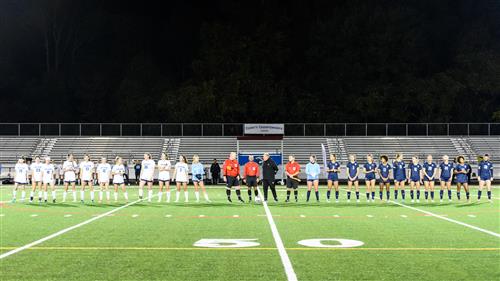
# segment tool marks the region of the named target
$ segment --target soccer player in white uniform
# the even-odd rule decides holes
[[[63,196],[63,200],[61,200],[65,203],[69,186],[70,184],[72,188],[73,199],[73,202],[76,202],[77,198],[76,189],[76,172],[78,168],[76,161],[74,161],[74,158],[72,154],[68,154],[66,160],[63,164],[61,171],[63,174],[64,187]]]
[[[148,189],[148,200],[150,203],[152,198],[153,192],[152,187],[153,183],[153,179],[155,168],[155,161],[151,159],[151,154],[147,153],[144,154],[144,159],[141,164],[140,182],[139,185],[139,199],[143,199],[143,191],[144,185],[148,184],[147,185]]]
[[[125,167],[124,167],[122,158],[118,156],[115,160],[115,164],[112,168],[111,172],[113,177],[114,191],[114,197],[115,203],[118,199],[118,187],[121,186],[126,202],[128,202],[128,193],[127,193],[124,181]]]
[[[44,198],[44,202],[47,203],[48,197],[48,186],[50,186],[51,190],[52,203],[56,203],[56,197],[55,184],[54,186],[55,180],[55,168],[54,164],[51,163],[51,161],[50,157],[45,157],[45,162],[42,169],[43,173],[43,180],[42,178],[44,192],[43,193]]]
[[[42,199],[42,169],[43,163],[41,163],[40,158],[39,156],[35,156],[34,162],[30,165],[30,169],[32,178],[32,189],[30,195],[30,201],[28,202],[32,203],[33,201],[36,190],[38,187],[38,198],[40,203]]]
[[[165,184],[166,196],[166,202],[170,202],[171,193],[170,188],[170,177],[171,163],[166,154],[167,153],[161,153],[161,158],[158,162],[158,166],[159,174],[158,179],[159,183],[158,202],[161,202],[162,199],[163,187]]]
[[[96,169],[98,181],[100,187],[99,196],[99,203],[101,203],[103,199],[103,192],[106,191],[106,199],[109,204],[110,198],[109,184],[111,172],[111,167],[109,163],[107,163],[107,159],[106,157],[102,157],[100,162],[97,166],[97,169]]]
[[[20,187],[22,188],[21,199],[21,201],[24,201],[26,193],[25,191],[25,187],[28,183],[28,174],[29,168],[27,164],[25,162],[24,157],[21,157],[15,166],[15,175],[14,179],[15,185],[13,190],[13,194],[12,203],[16,202],[17,189]]]
[[[94,172],[94,164],[90,159],[89,155],[85,154],[87,155],[84,155],[84,159],[80,164],[80,170],[81,190],[80,192],[81,202],[84,203],[85,186],[88,185],[90,190],[90,197],[92,202],[94,202],[93,176]]]
[[[185,202],[188,202],[188,193],[187,189],[188,177],[188,166],[186,157],[184,155],[180,155],[179,158],[179,162],[176,163],[174,171],[173,176],[176,182],[176,187],[177,189],[176,194],[176,198],[175,202],[178,202],[179,200],[180,195],[181,185],[183,186],[185,198]]]

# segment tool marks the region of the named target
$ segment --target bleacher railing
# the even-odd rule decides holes
[[[110,136],[173,137],[204,136],[208,137],[237,136],[244,135],[244,123],[0,123],[0,136]],[[358,136],[496,136],[500,135],[500,123],[285,123],[285,136],[333,137]]]

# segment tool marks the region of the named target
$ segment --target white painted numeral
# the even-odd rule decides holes
[[[196,247],[219,248],[234,248],[253,247],[260,246],[260,243],[256,242],[259,239],[202,239],[194,243],[195,248]]]
[[[321,239],[312,239],[302,240],[297,243],[303,246],[319,248],[345,248],[358,247],[363,245],[365,244],[361,241],[347,239],[331,238],[325,238]],[[327,241],[330,242],[336,242],[340,244],[324,244],[322,243]]]

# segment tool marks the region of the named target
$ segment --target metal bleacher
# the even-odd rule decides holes
[[[500,158],[498,157],[500,154],[500,137],[469,137],[468,141],[471,147],[474,151],[476,155],[482,155],[487,153],[492,156],[492,162],[496,163],[500,163]]]
[[[19,157],[24,156],[31,156],[32,153],[37,145],[39,138],[29,137],[2,137],[0,140],[0,163],[15,163]]]
[[[233,137],[213,137],[207,138],[195,137],[191,138],[189,137],[185,137],[181,139],[179,146],[178,154],[186,156],[186,157],[190,163],[193,155],[196,154],[200,157],[200,162],[207,164],[211,163],[214,158],[219,160],[226,159],[231,151],[236,151],[237,147],[237,139]]]

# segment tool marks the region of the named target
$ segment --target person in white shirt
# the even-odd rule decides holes
[[[100,187],[99,196],[99,203],[102,203],[103,197],[103,193],[105,190],[106,194],[106,199],[109,204],[110,198],[109,184],[111,172],[111,167],[109,163],[107,163],[107,158],[105,157],[101,157],[101,162],[97,165],[97,169],[96,169],[98,181]]]
[[[176,187],[177,189],[176,194],[176,198],[175,202],[178,202],[180,196],[181,186],[182,184],[184,192],[185,198],[185,202],[188,202],[188,193],[187,189],[188,177],[188,166],[186,157],[184,155],[180,155],[179,158],[179,162],[176,163],[174,171],[173,176],[176,182]]]
[[[85,154],[84,156],[84,160],[80,163],[80,172],[81,190],[80,192],[81,202],[84,203],[85,186],[88,185],[90,190],[90,197],[93,204],[94,200],[93,177],[95,164],[90,160],[89,154]]]
[[[56,201],[55,180],[55,168],[54,164],[51,163],[51,161],[50,157],[45,157],[45,162],[42,169],[43,173],[43,179],[42,177],[43,186],[43,190],[44,202],[47,203],[48,197],[48,186],[50,186],[52,194],[52,202],[55,203]]]
[[[128,202],[128,193],[127,193],[124,180],[125,168],[123,164],[123,161],[121,157],[117,156],[115,160],[115,164],[112,168],[112,172],[114,188],[114,199],[116,203],[118,199],[118,190],[119,186],[121,186],[126,202]]]
[[[34,162],[30,165],[30,169],[32,178],[32,189],[30,194],[30,198],[29,202],[32,203],[33,201],[36,190],[38,187],[38,198],[40,203],[42,200],[42,169],[43,163],[41,163],[40,158],[39,156],[35,156]]]
[[[21,201],[24,201],[26,195],[25,188],[25,187],[28,183],[28,174],[29,168],[27,164],[25,163],[24,156],[22,156],[18,161],[16,165],[15,166],[15,175],[14,179],[15,185],[14,184],[12,203],[16,202],[16,197],[18,188],[22,188],[21,199]]]
[[[73,198],[73,202],[76,202],[77,198],[76,189],[76,173],[78,169],[77,163],[76,162],[72,154],[68,154],[67,157],[66,161],[63,163],[61,171],[63,175],[64,189],[63,194],[63,198],[62,202],[66,201],[67,194],[69,186],[71,185],[72,189]]]
[[[171,193],[170,190],[170,177],[171,163],[166,154],[167,153],[161,153],[161,158],[158,162],[158,167],[159,173],[158,177],[159,187],[158,198],[158,202],[161,202],[162,199],[163,187],[165,184],[166,196],[166,202],[170,202]]]
[[[143,199],[143,191],[144,185],[148,184],[147,185],[148,189],[148,200],[150,203],[152,198],[153,192],[152,187],[153,183],[153,179],[155,168],[155,161],[151,159],[151,154],[147,153],[144,154],[144,159],[141,164],[140,182],[139,185],[139,199]]]

